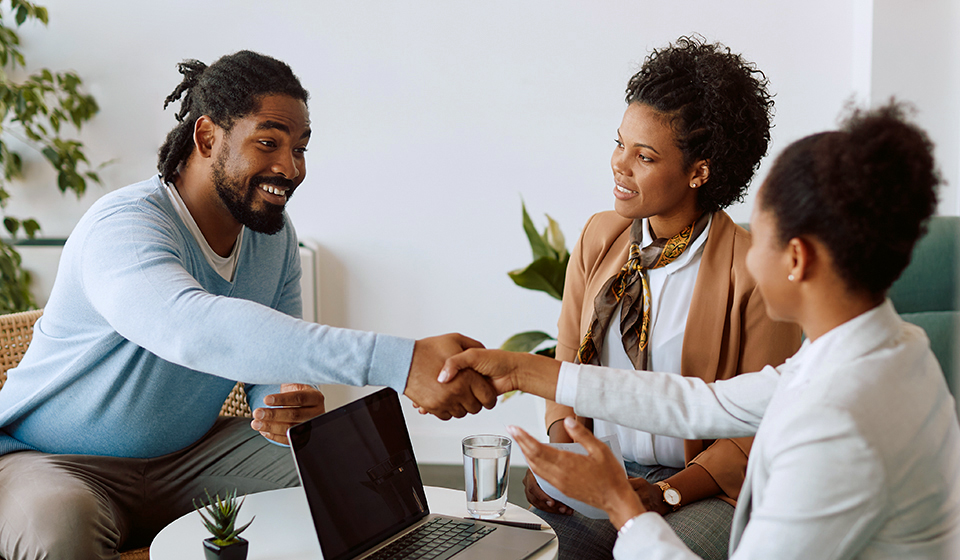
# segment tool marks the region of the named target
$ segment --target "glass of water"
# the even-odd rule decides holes
[[[499,517],[504,513],[507,495],[509,464],[512,442],[508,437],[493,435],[474,435],[464,438],[462,442],[467,510],[470,516],[481,519],[490,519]]]

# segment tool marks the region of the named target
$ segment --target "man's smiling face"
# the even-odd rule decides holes
[[[213,182],[221,201],[238,222],[254,231],[269,234],[278,233],[284,226],[283,210],[287,201],[305,177],[306,170],[304,154],[310,137],[310,124],[308,111],[303,101],[284,95],[270,95],[262,98],[258,110],[236,121],[226,134],[211,171]]]

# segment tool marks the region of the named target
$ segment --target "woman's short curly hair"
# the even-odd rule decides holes
[[[808,237],[817,239],[826,246],[838,273],[850,289],[878,297],[883,296],[909,263],[914,245],[925,232],[927,220],[936,209],[937,187],[941,181],[933,156],[933,144],[923,130],[907,121],[905,106],[892,101],[887,105],[871,111],[853,110],[839,130],[808,136],[789,145],[774,163],[760,191],[758,203],[761,210],[773,212],[780,244],[786,244],[790,239]]]
[[[705,43],[701,37],[683,37],[664,48],[655,50],[645,60],[640,71],[631,78],[626,89],[626,103],[642,103],[663,114],[671,124],[687,167],[700,160],[709,160],[709,178],[698,190],[698,206],[704,212],[714,212],[742,199],[761,159],[766,153],[769,142],[773,101],[767,89],[768,80],[758,68],[720,43]]]

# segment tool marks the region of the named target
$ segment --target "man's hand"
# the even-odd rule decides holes
[[[416,341],[410,371],[404,392],[422,412],[429,412],[446,421],[452,417],[460,418],[469,413],[477,413],[484,407],[490,409],[496,404],[497,393],[489,381],[473,372],[465,371],[455,380],[449,383],[442,384],[437,381],[439,372],[448,358],[468,348],[483,348],[482,343],[459,334],[448,334]]]
[[[499,395],[514,390],[519,390],[553,400],[556,395],[556,387],[561,362],[544,356],[526,353],[498,350],[470,349],[447,360],[440,375],[439,380],[444,383],[449,383],[458,379],[462,370],[471,370],[490,378]]]
[[[289,445],[286,433],[289,427],[304,422],[325,413],[324,396],[318,389],[310,385],[300,384],[282,384],[280,393],[268,395],[264,399],[264,405],[282,408],[258,408],[253,411],[254,419],[251,423],[251,427],[265,437],[271,440],[285,445]]]
[[[602,509],[607,512],[615,528],[619,529],[628,520],[646,511],[639,497],[634,491],[612,451],[574,418],[565,419],[565,427],[575,441],[581,444],[589,454],[585,456],[559,450],[539,442],[520,428],[509,425],[508,430],[522,450],[531,469],[547,480],[567,496]]]
[[[528,469],[523,479],[523,483],[525,488],[525,495],[529,504],[543,511],[556,514],[573,515],[573,510],[561,502],[556,501],[544,492],[535,477],[532,470]]]

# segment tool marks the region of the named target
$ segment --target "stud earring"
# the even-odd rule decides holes
[[[792,282],[795,281],[795,276],[793,274],[789,274],[791,275],[788,275],[788,280]]]
[[[696,182],[692,182],[690,185],[690,188],[698,188],[698,184]]]

